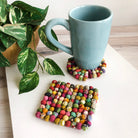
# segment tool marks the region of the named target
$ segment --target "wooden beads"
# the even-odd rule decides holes
[[[90,86],[74,85],[72,84],[59,81],[53,80],[49,88],[45,94],[41,102],[41,104],[36,113],[36,117],[44,120],[47,121],[53,122],[58,125],[80,129],[85,130],[89,127],[91,126],[92,116],[95,110],[97,101],[98,99],[98,91],[97,89]],[[79,69],[76,71],[78,72],[81,70]]]
[[[67,66],[67,71],[77,79],[81,81],[85,81],[89,78],[95,78],[100,77],[104,72],[105,74],[105,70],[106,64],[103,58],[103,60],[102,60],[100,65],[96,68],[93,70],[87,70],[79,68],[76,64],[73,57],[72,57],[68,59]]]

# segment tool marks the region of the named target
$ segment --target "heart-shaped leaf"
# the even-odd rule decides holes
[[[19,40],[24,40],[22,41],[26,40],[26,29],[27,27],[25,25],[17,24],[12,25],[14,24],[9,24],[5,25],[3,26],[4,27],[0,26],[0,31],[15,38]]]
[[[20,9],[20,13],[18,9],[17,11],[14,9],[13,8],[11,12],[10,12],[13,16],[10,17],[14,17],[14,14],[17,18],[15,19],[18,19],[20,23],[28,23],[34,25],[40,25],[41,23],[45,18],[48,10],[48,6],[44,9],[37,8],[30,5],[21,1],[16,1],[12,3],[12,5],[18,7]],[[18,14],[21,13],[23,14]]]
[[[3,56],[1,52],[0,53],[0,67],[3,67],[10,66],[10,64],[8,60]]]
[[[60,68],[52,59],[46,58],[43,62],[43,64],[45,71],[49,73],[51,75],[64,75],[64,74]]]
[[[19,46],[21,49],[26,48],[31,41],[33,32],[32,26],[31,25],[27,25],[27,31],[26,36],[27,34],[26,39],[28,40],[25,41],[17,40],[17,42]]]
[[[13,24],[22,23],[26,23],[27,24],[33,22],[34,18],[33,20],[31,13],[27,11],[26,11],[14,6],[12,6],[10,7],[9,18],[11,23]]]
[[[19,94],[25,93],[30,91],[36,88],[39,82],[39,76],[37,72],[33,72],[29,73],[23,76],[20,82],[19,87]]]
[[[24,49],[19,53],[18,58],[18,63],[17,61],[18,68],[22,75],[23,74],[24,75],[32,71],[33,71],[34,67],[35,68],[37,60],[37,56],[35,52],[30,48],[26,48]]]
[[[22,10],[16,7],[11,6],[9,10],[9,18],[11,23],[14,24],[20,23],[21,17],[22,19],[23,14]]]
[[[6,8],[7,4],[7,0],[0,0],[0,22],[5,23],[7,19],[7,13]]]
[[[1,32],[0,34],[0,38],[2,42],[5,47],[6,48],[8,48],[17,41],[16,40],[14,37],[8,35]],[[1,47],[1,46],[0,45],[0,47]]]
[[[5,23],[3,24],[11,24],[10,20],[9,19],[9,12],[11,5],[9,4],[8,3],[6,8],[7,14],[7,19]]]
[[[40,27],[38,31],[39,35],[39,36],[41,40],[46,46],[52,50],[57,51],[58,51],[58,48],[53,45],[47,38],[46,34],[45,33],[45,25],[41,27]],[[51,32],[53,37],[57,40],[58,40],[58,39],[54,31],[52,30]]]

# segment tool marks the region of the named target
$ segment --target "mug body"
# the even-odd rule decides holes
[[[112,14],[110,10],[102,6],[88,5],[89,6],[84,6],[73,9],[69,12],[69,17],[70,31],[71,41],[72,51],[75,61],[79,67],[83,68],[84,69],[94,69],[99,66],[101,61],[102,61],[107,44],[110,32],[111,25],[112,19]]]

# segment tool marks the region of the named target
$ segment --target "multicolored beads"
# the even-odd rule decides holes
[[[44,120],[47,121],[53,122],[58,125],[69,127],[85,130],[89,127],[90,127],[92,123],[92,116],[95,111],[96,105],[98,98],[98,90],[95,88],[91,86],[74,85],[72,84],[59,81],[53,80],[49,88],[45,94],[41,102],[41,104],[36,113],[36,117]]]
[[[68,59],[67,66],[67,72],[68,70],[69,74],[73,75],[76,79],[83,81],[85,81],[89,78],[92,79],[90,78],[95,78],[99,77],[104,73],[105,73],[106,64],[104,59],[102,60],[100,65],[95,69],[94,70],[90,70],[82,69],[77,66],[73,57],[72,57]]]

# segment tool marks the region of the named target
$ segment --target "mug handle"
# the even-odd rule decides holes
[[[51,31],[52,27],[56,25],[60,25],[64,26],[67,30],[70,30],[69,24],[68,20],[67,20],[60,18],[54,18],[56,19],[52,19],[49,21],[48,22],[46,25],[45,32],[48,39],[53,45],[65,52],[71,55],[74,54],[72,52],[72,48],[70,48],[60,43],[52,36]]]

